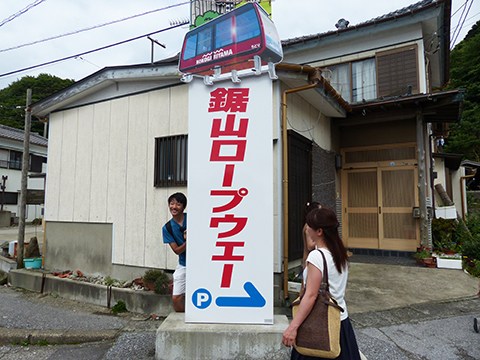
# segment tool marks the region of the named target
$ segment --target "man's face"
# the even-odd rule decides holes
[[[185,209],[184,205],[179,202],[175,199],[172,199],[169,204],[169,209],[172,216],[175,216],[180,214],[183,213],[184,209]]]

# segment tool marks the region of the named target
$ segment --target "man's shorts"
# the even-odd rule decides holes
[[[185,293],[186,289],[186,267],[182,265],[177,265],[176,269],[173,275],[173,290],[172,295],[181,295]]]

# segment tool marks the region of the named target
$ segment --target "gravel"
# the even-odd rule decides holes
[[[101,307],[52,296],[53,295],[40,295],[36,293],[20,290],[14,290],[4,287],[0,287],[0,327],[9,328],[56,330],[113,330],[120,329],[127,324],[132,314],[128,313],[124,315],[110,315],[108,309]]]

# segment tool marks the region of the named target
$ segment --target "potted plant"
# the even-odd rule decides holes
[[[433,257],[428,257],[423,259],[424,266],[430,268],[435,268],[436,266],[436,259]]]
[[[448,233],[443,236],[442,237],[440,241],[441,250],[443,250],[444,254],[449,255],[454,255],[456,250],[456,245],[454,241],[453,243],[452,237],[452,233]]]
[[[431,253],[430,248],[429,248],[422,246],[414,255],[415,260],[416,260],[418,265],[426,266],[426,263],[430,263],[434,260]]]
[[[302,282],[302,280],[298,278],[300,274],[296,274],[294,271],[290,271],[288,275],[288,288],[289,292],[300,293]]]
[[[167,294],[169,291],[169,284],[170,280],[167,274],[166,274],[161,270],[147,270],[143,277],[144,286],[158,294]]]

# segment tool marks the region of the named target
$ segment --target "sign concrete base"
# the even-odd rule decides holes
[[[262,359],[281,360],[290,358],[290,349],[281,344],[283,333],[290,323],[285,315],[274,315],[274,325],[214,324],[185,323],[185,313],[171,313],[158,329],[156,337],[156,360],[167,359],[171,360],[178,359],[187,360],[192,359],[196,360],[207,359]]]

